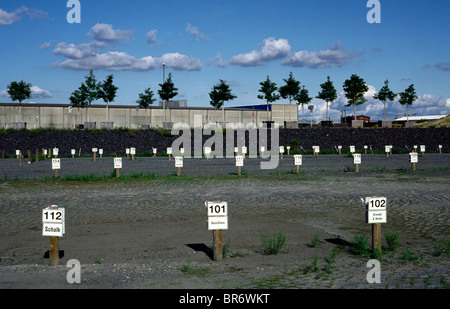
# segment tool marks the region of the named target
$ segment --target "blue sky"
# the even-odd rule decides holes
[[[69,103],[70,94],[80,86],[91,68],[100,82],[113,73],[115,83],[119,88],[114,104],[136,105],[138,94],[150,87],[156,95],[163,78],[162,63],[166,63],[166,75],[172,73],[174,84],[180,90],[177,99],[187,100],[189,106],[210,107],[208,94],[220,78],[226,80],[238,98],[225,105],[230,107],[266,103],[257,98],[260,83],[268,77],[280,87],[291,72],[309,91],[314,98],[329,75],[340,97],[329,106],[330,119],[338,119],[342,110],[353,116],[353,107],[346,107],[342,84],[354,73],[363,78],[369,87],[366,103],[357,107],[357,114],[364,114],[380,120],[383,116],[383,104],[371,97],[388,79],[393,92],[402,92],[413,83],[419,98],[410,109],[410,114],[429,115],[450,114],[450,2],[441,0],[421,1],[398,0],[394,1],[379,0],[381,23],[368,23],[367,14],[372,8],[366,0],[319,0],[311,1],[291,0],[227,1],[205,0],[125,1],[81,0],[81,23],[68,23],[67,18],[67,0],[53,1],[0,0],[0,37],[2,44],[0,51],[0,102],[11,102],[5,91],[9,82],[23,80],[33,85],[33,98],[27,102],[46,103]],[[388,120],[403,115],[407,110],[396,101],[387,105]],[[325,103],[315,97],[312,102],[316,106],[314,118],[325,119]],[[288,100],[280,100],[274,104],[288,104]],[[94,103],[105,104],[99,100]]]

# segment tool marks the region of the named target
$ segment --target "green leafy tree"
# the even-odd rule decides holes
[[[403,92],[399,93],[400,99],[399,98],[399,103],[403,105],[406,105],[407,109],[407,124],[409,121],[409,113],[408,109],[409,105],[412,105],[413,103],[418,97],[416,94],[415,89],[413,84],[412,84]]]
[[[354,105],[354,118],[356,121],[356,105],[360,105],[367,101],[363,95],[368,91],[368,87],[363,79],[356,74],[352,74],[350,79],[345,80],[343,87],[347,100],[348,98],[348,103],[346,106]]]
[[[378,99],[379,100],[383,103],[384,107],[384,121],[386,121],[386,105],[388,101],[392,101],[395,99],[396,95],[389,87],[389,82],[387,79],[384,83],[384,85],[380,90],[380,91],[373,96],[374,99]]]
[[[297,103],[297,107],[300,103],[302,107],[302,122],[304,122],[304,105],[308,105],[311,101],[314,98],[310,97],[309,96],[309,91],[304,87],[306,86],[302,86],[302,88],[299,93],[296,97]]]
[[[7,92],[13,102],[15,101],[19,101],[19,122],[21,118],[21,109],[22,103],[23,101],[31,98],[32,94],[32,93],[31,89],[32,85],[23,81],[19,82],[15,81],[10,83],[7,87]]]
[[[217,108],[221,108],[222,106],[222,120],[225,121],[225,120],[224,106],[225,102],[238,98],[233,94],[232,94],[230,86],[223,80],[219,80],[218,84],[214,85],[212,90],[209,94],[211,100],[210,103],[213,107]]]
[[[153,97],[154,95],[153,91],[149,88],[146,88],[144,92],[139,94],[139,100],[135,101],[137,102],[139,107],[144,108],[145,110],[156,101],[156,98]],[[149,123],[148,120],[147,123]]]
[[[94,75],[92,70],[90,70],[90,74],[87,76],[85,76],[85,80],[84,85],[81,90],[85,92],[86,99],[88,107],[88,122],[90,118],[90,109],[92,102],[100,98],[99,93],[100,88],[100,84],[96,79],[95,75]]]
[[[328,75],[327,79],[328,80],[320,85],[322,90],[318,94],[317,98],[324,100],[326,103],[326,119],[328,122],[328,111],[329,103],[330,103],[337,99],[337,92],[334,86],[332,81],[331,81],[329,76]]]
[[[72,107],[76,107],[79,108],[77,109],[86,107],[88,105],[87,98],[87,89],[86,85],[82,83],[80,87],[72,93],[69,99],[71,103]],[[81,115],[81,123],[82,121],[82,113]]]
[[[160,97],[164,102],[169,101],[173,98],[178,95],[178,88],[175,88],[174,84],[172,80],[172,76],[170,72],[167,79],[161,84],[159,84],[159,85],[161,89],[157,91]],[[165,120],[165,107],[164,109],[164,122]]]
[[[260,83],[261,87],[259,91],[260,93],[261,91],[262,95],[257,95],[258,99],[261,99],[266,101],[267,105],[267,121],[269,121],[269,103],[275,102],[276,101],[280,99],[280,95],[276,93],[275,93],[278,89],[275,82],[272,82],[269,77],[268,75],[266,80]]]
[[[282,98],[284,99],[288,99],[289,101],[290,106],[293,99],[294,101],[296,97],[299,93],[300,89],[300,81],[295,80],[291,71],[288,79],[283,79],[285,83],[285,85],[284,85],[279,88],[279,92]]]
[[[99,86],[98,91],[98,97],[103,99],[106,104],[106,120],[109,121],[108,104],[111,102],[113,102],[117,94],[118,87],[113,84],[113,80],[114,76],[113,75],[109,75],[106,80],[102,82]]]

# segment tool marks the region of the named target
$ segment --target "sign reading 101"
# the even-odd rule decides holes
[[[227,202],[206,202],[208,216],[227,216],[228,211],[227,210]]]

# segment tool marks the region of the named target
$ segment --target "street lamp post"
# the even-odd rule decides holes
[[[166,119],[165,104],[165,100],[163,100],[163,128],[164,126],[165,121],[166,123]],[[163,63],[163,86],[165,82],[165,63]]]
[[[312,114],[314,109],[314,105],[309,105],[308,108],[310,110],[311,114],[311,120],[310,118],[311,125],[311,129],[312,127]]]

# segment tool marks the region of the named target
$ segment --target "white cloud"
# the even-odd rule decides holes
[[[23,8],[25,7],[22,7],[13,12],[7,12],[2,9],[0,9],[0,25],[10,25],[19,20],[20,18],[20,16],[23,12]]]
[[[215,57],[208,60],[207,63],[207,64],[211,64],[215,63],[217,67],[226,67],[226,63],[223,61],[221,53],[219,51]]]
[[[230,63],[234,65],[247,66],[259,66],[269,61],[283,58],[290,54],[291,48],[287,39],[277,39],[270,37],[262,41],[262,46],[259,50],[254,50],[248,53],[233,56]]]
[[[117,30],[113,29],[112,25],[98,23],[94,26],[93,26],[88,34],[88,36],[94,39],[99,41],[116,42],[124,40],[125,41],[129,41],[135,32],[131,30],[121,30],[117,29]]]
[[[450,62],[441,62],[436,64],[436,67],[444,71],[450,71]]]
[[[50,43],[52,42],[46,42],[42,44],[41,44],[39,48],[40,50],[44,50],[50,48],[52,44]]]
[[[35,99],[45,98],[49,98],[53,96],[51,92],[47,90],[42,89],[38,86],[32,86],[30,89],[32,93],[32,98]],[[0,91],[0,97],[5,97],[9,98],[10,97],[6,89],[2,91]]]
[[[192,24],[187,23],[186,30],[187,33],[197,41],[202,40],[209,40],[208,36],[200,32],[198,28],[191,25]]]
[[[100,70],[98,69],[116,71],[143,71],[155,69],[161,67],[164,62],[167,67],[182,71],[197,71],[201,69],[202,65],[200,60],[178,53],[172,53],[164,54],[162,57],[156,58],[149,56],[141,58],[137,58],[124,52],[111,51],[104,53],[88,53],[87,50],[79,50],[68,45],[66,49],[61,49],[60,54],[64,54],[69,58],[64,61],[55,63],[54,65],[62,68],[78,70]]]
[[[60,55],[72,59],[82,59],[91,56],[95,55],[100,49],[107,46],[105,43],[101,42],[94,41],[92,42],[78,45],[72,44],[68,44],[64,42],[59,42],[53,51],[54,55]]]
[[[0,8],[0,25],[10,25],[17,21],[21,19],[22,14],[26,14],[32,19],[43,19],[48,18],[48,13],[44,11],[30,8],[25,7],[27,6],[23,6],[19,8],[12,12],[7,12]]]
[[[347,52],[341,46],[340,40],[334,45],[325,50],[317,51],[312,51],[304,50],[296,52],[288,57],[283,64],[297,67],[322,68],[328,68],[334,65],[340,67],[346,64],[350,59],[354,58],[360,54],[353,51]]]
[[[38,86],[33,86],[30,88],[32,93],[32,98],[34,99],[45,98],[49,98],[53,96],[52,93],[47,90],[42,89]]]
[[[152,45],[153,45],[157,43],[157,30],[155,29],[152,30],[146,33],[147,44],[148,43]]]

